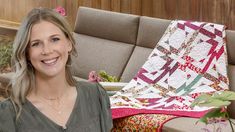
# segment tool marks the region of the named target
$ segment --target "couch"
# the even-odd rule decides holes
[[[116,76],[121,79],[122,82],[129,82],[134,77],[138,70],[144,63],[149,55],[152,51],[168,26],[171,20],[169,20],[126,14],[107,11],[83,7],[80,7],[76,18],[74,33],[75,38],[78,43],[77,47],[78,53],[78,57],[75,58],[72,65],[75,76],[85,79],[87,79],[89,72],[93,70],[97,71],[104,70],[110,74]],[[174,119],[166,123],[163,127],[163,131],[201,131],[202,124],[195,125],[196,119],[185,117]],[[235,91],[235,77],[231,75],[235,75],[235,53],[231,50],[235,48],[235,31],[227,30],[227,44],[229,65],[228,70],[230,82],[230,89]],[[235,118],[235,103],[230,108],[230,113],[233,118]]]
[[[80,80],[87,80],[90,71],[95,71],[104,70],[111,75],[115,75],[116,77],[120,78],[122,82],[129,82],[134,77],[138,70],[144,63],[149,55],[152,51],[168,26],[170,22],[170,20],[133,15],[113,12],[90,8],[84,7],[79,7],[77,15],[74,30],[74,36],[77,43],[76,47],[78,51],[78,57],[73,57],[72,70],[75,76]],[[200,131],[204,124],[200,124],[195,125],[195,123],[198,119],[186,117],[179,117],[171,120],[164,124],[163,131],[175,132],[192,131]],[[227,36],[228,63],[229,61],[228,69],[230,84],[230,90],[235,91],[235,70],[235,52],[232,51],[235,47],[235,31],[230,30],[226,30]],[[235,102],[229,108],[230,114],[232,118],[235,118]],[[0,81],[3,80],[7,82],[11,75],[0,75]],[[226,131],[232,131],[228,126]]]

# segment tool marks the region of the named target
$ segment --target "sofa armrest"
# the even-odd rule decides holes
[[[118,91],[122,89],[122,88],[128,84],[129,83],[119,82],[99,82],[105,90],[110,91]]]
[[[108,95],[110,96],[114,95],[117,91],[121,90],[122,88],[128,84],[129,83],[119,82],[99,82],[103,88],[107,91]]]
[[[75,76],[72,77],[77,81],[83,81],[87,82],[89,80]]]

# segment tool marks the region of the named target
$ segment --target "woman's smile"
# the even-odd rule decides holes
[[[56,58],[48,59],[43,59],[41,62],[46,65],[49,66],[55,65],[58,60],[59,57],[54,57]]]

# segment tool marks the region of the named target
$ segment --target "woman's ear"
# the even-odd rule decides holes
[[[70,53],[72,51],[73,47],[71,42],[68,38],[67,42],[68,40],[68,52]]]

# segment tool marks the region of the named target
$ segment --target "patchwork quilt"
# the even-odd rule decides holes
[[[197,107],[191,108],[190,106],[194,99],[202,93],[212,93],[218,91],[228,90],[227,63],[227,58],[225,36],[226,38],[225,30],[225,26],[213,23],[197,22],[177,20],[171,22],[164,34],[144,64],[139,70],[135,77],[125,87],[110,98],[111,101],[112,115],[114,119],[144,113],[167,114],[178,116],[200,117],[210,109],[206,107]]]

